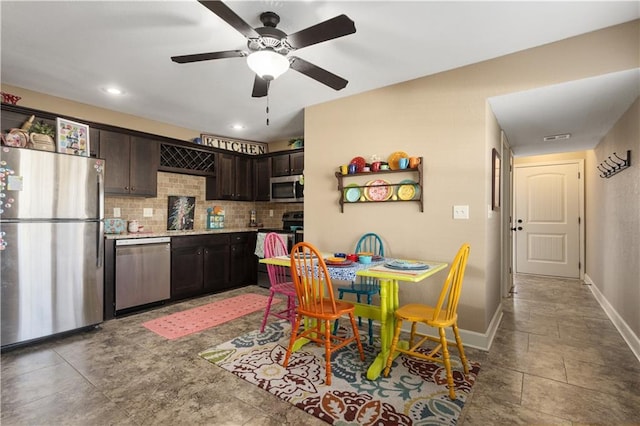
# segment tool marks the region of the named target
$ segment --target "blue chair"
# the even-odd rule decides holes
[[[366,296],[367,304],[371,305],[373,296],[379,294],[379,280],[371,277],[357,277],[355,281],[348,287],[338,287],[339,294],[338,298],[342,300],[345,293],[351,293],[356,295],[357,302],[361,304],[361,297]],[[361,237],[356,246],[355,253],[359,253],[368,252],[374,255],[384,256],[384,247],[381,239],[376,233],[367,233]],[[370,344],[373,344],[373,320],[369,319],[369,338]],[[337,332],[338,326],[337,320],[334,326],[334,333]],[[362,326],[362,318],[359,317],[359,326]]]

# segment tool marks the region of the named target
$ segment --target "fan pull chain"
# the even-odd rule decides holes
[[[269,126],[269,96],[267,92],[267,98],[266,115],[266,125]]]

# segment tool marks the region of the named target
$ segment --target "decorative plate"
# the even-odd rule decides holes
[[[385,201],[392,197],[393,189],[389,186],[390,182],[382,179],[378,179],[366,183],[367,186],[364,190],[364,195],[367,200],[372,201]]]
[[[28,141],[28,137],[26,132],[19,129],[11,129],[11,131],[4,135],[4,141],[5,145],[13,147],[25,147]]]
[[[404,157],[408,158],[409,157],[407,153],[400,151],[398,151],[391,154],[388,159],[389,168],[392,170],[396,170],[400,169],[398,162],[399,159]]]
[[[397,188],[397,193],[398,199],[406,201],[414,199],[419,198],[420,194],[420,188],[418,184],[414,181],[409,179],[404,179],[406,180],[401,181],[399,186]]]
[[[347,202],[351,202],[351,203],[359,201],[359,200],[361,196],[361,190],[358,186],[357,184],[350,184],[345,187],[344,192],[344,198]]]
[[[392,262],[384,263],[387,268],[399,270],[424,270],[429,269],[429,265],[420,262],[404,260],[393,260]]]
[[[365,159],[363,157],[357,156],[359,157],[355,157],[351,160],[350,164],[356,164],[357,170],[358,173],[363,172],[364,166],[365,168],[366,163]]]

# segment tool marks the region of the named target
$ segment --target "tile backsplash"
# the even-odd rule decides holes
[[[167,229],[168,196],[190,196],[196,198],[196,206],[194,218],[194,229],[199,230],[206,229],[207,208],[219,205],[225,209],[225,228],[244,228],[248,227],[251,209],[255,209],[257,213],[257,220],[260,227],[271,228],[278,228],[282,226],[281,217],[285,211],[303,210],[303,203],[281,203],[216,200],[205,200],[205,191],[206,179],[203,177],[164,172],[158,172],[157,198],[122,197],[110,196],[105,196],[105,218],[114,218],[114,209],[120,209],[120,217],[126,221],[136,220],[148,231],[162,231]],[[152,217],[144,217],[144,209],[152,209]],[[273,216],[269,216],[272,211]]]

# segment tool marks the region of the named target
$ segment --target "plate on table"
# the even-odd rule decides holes
[[[312,254],[307,252],[303,253],[296,253],[294,256],[297,258],[309,258],[316,257]]]
[[[420,262],[404,260],[395,260],[384,264],[388,269],[405,270],[424,270],[429,269],[429,265]]]
[[[360,156],[356,156],[358,157],[354,157],[351,161],[350,164],[356,164],[356,171],[359,173],[363,172],[363,170],[366,164],[366,162],[364,158]]]
[[[410,200],[419,198],[420,194],[420,189],[418,184],[414,181],[409,179],[404,179],[406,180],[401,181],[399,186],[397,188],[397,195],[398,199],[406,201],[406,200]]]
[[[350,184],[345,187],[344,192],[344,199],[348,202],[355,202],[359,201],[360,198],[362,194],[361,195],[361,190],[358,186],[357,184]]]
[[[402,151],[398,151],[391,154],[388,159],[388,164],[390,169],[392,170],[396,170],[400,169],[398,162],[399,158],[407,158],[409,157],[407,153]]]
[[[364,190],[364,195],[367,200],[372,201],[385,201],[389,199],[393,194],[393,190],[390,185],[390,182],[382,179],[377,179],[366,183],[366,187],[367,186]]]
[[[353,265],[353,261],[347,259],[341,258],[330,258],[325,260],[325,264],[328,266],[335,267],[345,267]],[[331,260],[333,259],[342,259],[340,260]]]

